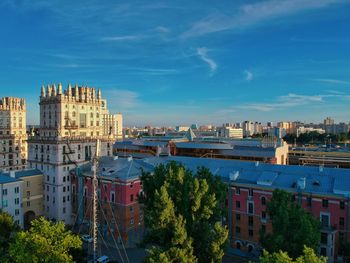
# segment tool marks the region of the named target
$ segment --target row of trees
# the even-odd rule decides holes
[[[44,262],[51,262],[62,263],[80,261],[83,255],[82,244],[81,239],[66,229],[64,223],[61,222],[55,223],[50,222],[43,218],[40,218],[32,221],[32,227],[27,231],[21,231],[18,225],[14,223],[12,216],[5,212],[0,211],[0,262],[16,262],[21,263]]]
[[[349,140],[350,140],[350,133],[341,133],[337,135],[333,134],[321,134],[315,131],[311,131],[313,132],[309,132],[301,134],[297,138],[296,134],[287,134],[283,139],[289,143],[290,144],[294,144],[295,142],[298,144],[314,144],[312,143],[319,144],[327,144],[331,141],[333,143],[343,143]]]
[[[139,197],[139,201],[144,207],[145,223],[147,231],[143,244],[148,247],[148,256],[145,262],[154,263],[159,262],[172,263],[183,262],[187,263],[198,262],[221,262],[225,249],[228,244],[228,230],[220,223],[226,212],[223,205],[227,196],[227,188],[219,176],[214,176],[207,168],[200,168],[194,174],[179,163],[172,162],[166,165],[159,165],[153,173],[143,173],[141,178],[143,187],[143,194]],[[316,256],[315,252],[319,245],[321,224],[300,206],[297,202],[293,201],[292,195],[282,190],[275,190],[272,198],[267,205],[267,209],[273,228],[272,233],[260,232],[260,241],[265,250],[264,254],[261,259],[263,263],[273,262],[300,262],[318,263],[325,262],[325,258]]]

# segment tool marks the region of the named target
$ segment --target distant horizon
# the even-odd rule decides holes
[[[3,0],[0,4],[0,33],[2,37],[0,44],[0,81],[1,97],[9,96],[25,98],[27,103],[27,123],[33,125],[39,124],[39,98],[41,86],[61,82],[65,89],[68,83],[101,88],[103,98],[107,99],[108,107],[111,113],[122,112],[125,126],[172,126],[196,123],[219,125],[249,120],[261,122],[296,121],[320,123],[328,116],[337,122],[349,123],[350,81],[350,2],[343,0],[274,0],[220,1],[214,5],[208,2],[188,1],[164,1],[119,3],[107,0],[103,4],[96,0],[83,1],[52,0],[17,1]]]

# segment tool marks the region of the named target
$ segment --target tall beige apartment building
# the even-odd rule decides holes
[[[25,100],[21,98],[5,97],[0,100],[0,170],[6,171],[13,170],[20,170],[26,167],[27,152],[27,148],[26,119],[26,107]]]
[[[38,129],[38,133],[30,136],[28,141],[29,153],[28,161],[31,168],[35,168],[41,170],[44,175],[44,185],[45,189],[44,196],[45,215],[50,219],[63,220],[68,224],[74,223],[72,216],[71,204],[72,192],[76,190],[71,187],[69,171],[92,160],[96,150],[96,142],[98,138],[101,143],[100,156],[107,156],[112,155],[113,144],[118,137],[118,129],[122,129],[122,119],[115,115],[109,114],[106,100],[102,98],[102,93],[100,89],[96,90],[95,88],[74,86],[69,85],[64,91],[60,83],[56,89],[56,85],[48,85],[46,89],[42,86],[40,98],[40,125]]]

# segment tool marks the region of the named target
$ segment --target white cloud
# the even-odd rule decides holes
[[[144,38],[144,36],[140,35],[127,35],[123,36],[117,36],[105,37],[101,38],[101,41],[125,41],[138,40]]]
[[[245,78],[247,81],[251,81],[252,80],[254,76],[253,73],[247,70],[244,71],[245,77]]]
[[[312,9],[324,8],[333,4],[344,2],[347,2],[344,0],[307,0],[309,1],[301,0],[270,0],[266,1],[259,1],[256,3],[243,5],[236,14],[226,15],[219,13],[212,14],[201,20],[194,23],[190,29],[182,34],[182,38],[194,37],[225,30],[238,29],[258,24],[274,18],[291,15],[300,12]]]
[[[108,107],[114,110],[123,110],[135,108],[139,106],[140,106],[141,102],[139,100],[140,95],[136,92],[129,90],[114,88],[116,89],[109,89],[103,92],[102,96],[108,99]]]
[[[342,80],[334,79],[326,79],[320,78],[322,79],[314,79],[315,81],[331,84],[350,84],[350,82]]]
[[[209,50],[207,48],[203,47],[199,48],[197,48],[197,53],[201,59],[209,65],[212,74],[213,73],[216,71],[217,67],[217,65],[214,60],[213,60],[207,56],[207,54]]]
[[[169,33],[170,31],[170,29],[166,27],[162,26],[158,26],[154,29],[158,32],[161,33]]]
[[[243,109],[247,109],[261,111],[266,112],[286,108],[309,104],[312,103],[321,103],[324,101],[323,98],[332,96],[336,96],[334,95],[300,95],[292,93],[283,96],[279,96],[276,101],[277,102],[265,103],[255,103],[238,106],[238,108]]]

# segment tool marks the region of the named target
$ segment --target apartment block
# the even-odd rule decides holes
[[[26,107],[25,100],[20,98],[6,97],[0,99],[0,170],[6,171],[13,170],[18,170],[26,168],[27,151],[27,147],[26,122]]]
[[[48,85],[46,89],[42,86],[39,106],[40,104],[40,125],[38,129],[38,133],[31,136],[28,141],[29,151],[29,156],[28,161],[31,168],[38,169],[44,173],[44,180],[45,196],[44,200],[45,214],[49,219],[62,220],[68,224],[72,223],[71,196],[71,180],[69,171],[81,165],[91,161],[96,151],[96,142],[98,138],[101,143],[100,155],[105,156],[112,155],[112,145],[117,138],[121,123],[115,124],[116,121],[122,122],[121,118],[116,118],[110,115],[107,106],[106,100],[102,98],[102,93],[100,89],[96,90],[95,88],[74,86],[68,85],[67,89],[63,90],[62,85],[60,83],[56,89],[56,85]]]

